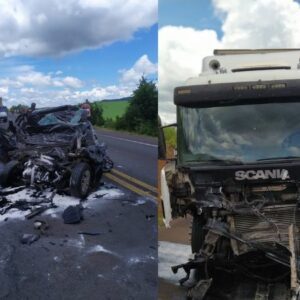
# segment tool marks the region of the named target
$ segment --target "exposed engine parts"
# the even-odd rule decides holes
[[[36,110],[32,112],[19,115],[15,121],[15,125],[11,125],[11,132],[0,131],[0,152],[6,153],[6,155],[1,155],[0,172],[0,184],[2,187],[11,186],[24,185],[34,187],[40,190],[46,188],[51,187],[55,188],[58,192],[67,192],[76,197],[85,198],[93,187],[99,183],[103,173],[111,170],[113,163],[106,153],[106,146],[98,142],[97,137],[90,122],[86,118],[85,111],[73,106],[63,106],[59,107]]]
[[[260,182],[241,184],[231,181],[220,183],[205,184],[197,185],[199,173],[185,173],[178,171],[172,176],[166,175],[170,189],[170,198],[172,210],[172,217],[181,216],[188,214],[192,215],[193,219],[191,238],[191,244],[194,258],[185,264],[175,266],[171,269],[176,273],[182,267],[186,273],[186,277],[179,281],[181,285],[187,283],[191,289],[188,293],[195,293],[195,289],[204,296],[214,281],[217,272],[223,272],[231,274],[240,274],[254,280],[260,280],[267,283],[273,283],[283,281],[289,281],[292,293],[298,297],[299,289],[298,281],[300,268],[299,259],[300,234],[299,230],[300,222],[300,213],[299,209],[300,199],[299,183],[293,180],[264,183]],[[197,274],[197,279],[191,286],[190,275],[193,269]],[[281,269],[280,273],[273,271]],[[205,299],[200,297],[190,299]]]

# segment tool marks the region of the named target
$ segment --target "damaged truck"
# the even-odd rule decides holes
[[[54,189],[58,192],[65,192],[79,198],[85,198],[94,187],[98,186],[103,173],[108,171],[113,167],[113,163],[106,153],[106,146],[98,142],[97,138],[92,125],[88,120],[85,111],[75,106],[65,106],[40,109],[23,113],[16,117],[14,122],[10,121],[10,125],[8,130],[4,130],[0,129],[0,187],[15,186],[30,186],[36,189],[41,190],[49,187]]]
[[[189,79],[183,85],[174,89],[174,102],[177,108],[177,154],[175,158],[168,161],[161,173],[163,211],[165,224],[169,226],[172,219],[188,215],[192,216],[191,248],[193,255],[188,262],[172,267],[174,274],[181,268],[186,272],[186,277],[179,282],[189,286],[188,299],[300,299],[299,229],[300,223],[300,49],[268,49],[264,50],[215,50],[214,56],[203,58],[202,72],[198,77]]]

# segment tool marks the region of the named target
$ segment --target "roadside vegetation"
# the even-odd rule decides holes
[[[110,119],[114,120],[118,117],[123,116],[130,103],[131,99],[131,97],[127,97],[122,99],[114,100],[103,100],[95,103],[100,106],[103,110],[103,117],[105,120]]]
[[[176,147],[176,129],[173,127],[169,127],[164,129],[164,134],[166,142],[167,147],[169,147],[175,149]]]
[[[130,101],[128,101],[127,106],[123,104],[121,107],[125,107],[123,115],[117,115],[112,112],[116,112],[114,101],[105,101],[106,108],[98,104],[100,103],[92,103],[92,121],[93,125],[116,130],[126,131],[153,136],[157,136],[157,101],[158,95],[157,88],[154,82],[150,81],[143,77],[139,81],[138,87],[134,90]],[[108,112],[104,113],[105,109],[108,110],[108,106],[113,110],[108,114]],[[106,116],[110,114],[111,117],[104,117]]]

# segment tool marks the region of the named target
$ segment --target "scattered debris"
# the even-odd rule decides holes
[[[58,207],[54,204],[53,203],[53,199],[56,193],[56,191],[54,191],[47,200],[47,202],[51,202],[49,204],[45,204],[32,210],[31,213],[25,216],[27,218],[25,219],[30,219],[39,214],[40,214],[46,210],[50,208],[53,208]],[[44,202],[43,200],[42,202]]]
[[[80,223],[83,218],[83,216],[82,212],[83,208],[81,204],[74,206],[68,206],[64,211],[62,216],[65,224],[73,224]]]
[[[10,188],[12,187],[8,188],[5,188],[0,190],[0,196],[5,196],[16,193],[20,191],[25,189],[27,187],[25,186],[17,186],[19,187]]]
[[[100,235],[102,233],[96,232],[78,232],[78,234],[80,234],[94,236]]]
[[[36,234],[23,234],[21,238],[21,243],[24,244],[30,245],[34,242],[38,240],[40,237],[40,235]]]
[[[147,202],[146,201],[145,199],[138,199],[138,201],[133,203],[132,205],[135,206],[143,205]]]
[[[34,227],[35,229],[40,231],[42,235],[43,234],[45,233],[45,232],[49,227],[48,223],[46,221],[40,220],[35,220],[34,223]]]
[[[98,194],[94,195],[94,198],[101,198],[105,196],[106,195],[108,194],[106,193],[104,194]]]
[[[42,222],[37,220],[37,221],[34,222],[34,228],[36,229],[40,229],[42,225]]]
[[[96,245],[92,247],[86,252],[91,253],[95,253],[100,252],[105,253],[112,254],[116,256],[118,256],[117,254],[111,251],[106,249],[102,246],[100,245]]]
[[[153,219],[155,216],[156,215],[150,214],[152,215],[147,215],[145,216],[148,221]]]
[[[189,290],[187,296],[191,299],[200,299],[198,300],[204,299],[204,298],[208,291],[212,283],[212,278],[204,280],[201,280],[193,287]]]

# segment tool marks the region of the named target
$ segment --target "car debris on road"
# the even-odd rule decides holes
[[[65,224],[75,224],[80,223],[83,218],[83,213],[82,215],[83,208],[81,204],[74,206],[68,206],[64,211],[62,216]]]

